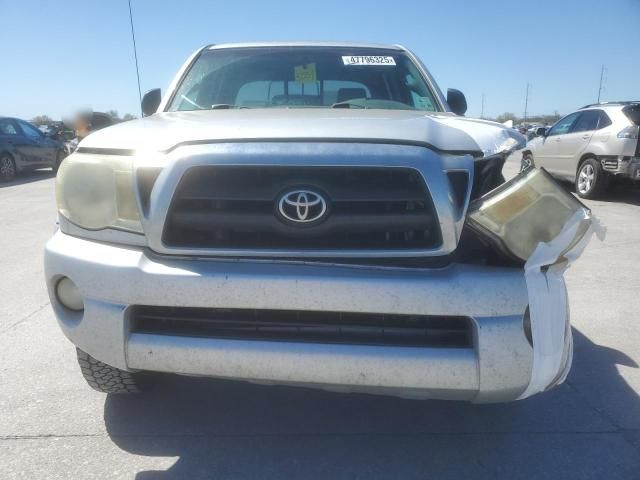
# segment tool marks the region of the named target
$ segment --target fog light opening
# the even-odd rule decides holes
[[[61,305],[68,309],[76,312],[80,312],[84,310],[84,302],[80,291],[76,285],[67,277],[62,277],[57,283],[55,289],[56,296]]]

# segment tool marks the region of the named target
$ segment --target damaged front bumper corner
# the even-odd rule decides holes
[[[528,293],[531,339],[533,346],[533,362],[531,378],[528,386],[519,398],[525,398],[549,388],[565,380],[571,363],[572,348],[571,329],[567,322],[569,308],[563,272],[582,253],[594,232],[600,239],[604,239],[604,229],[586,206],[556,183],[545,170],[531,167],[509,181],[476,200],[470,206],[466,225],[509,260],[523,264]]]

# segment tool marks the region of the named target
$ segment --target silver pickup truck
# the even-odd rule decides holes
[[[485,402],[510,401],[561,383],[571,363],[571,333],[561,270],[590,227],[590,214],[573,196],[554,186],[542,169],[529,168],[505,184],[501,171],[506,156],[525,145],[524,136],[497,123],[465,118],[466,102],[462,93],[451,88],[445,98],[420,60],[403,47],[328,43],[231,44],[202,47],[188,59],[162,97],[156,88],[143,98],[145,118],[110,127],[88,136],[62,164],[56,180],[60,227],[46,246],[45,271],[52,307],[65,335],[76,345],[82,373],[92,388],[109,393],[137,392],[161,372],[394,395]]]

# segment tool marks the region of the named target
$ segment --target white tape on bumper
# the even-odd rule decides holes
[[[525,276],[529,299],[529,307],[533,345],[533,363],[531,379],[528,386],[518,399],[523,399],[545,390],[557,378],[564,363],[572,362],[572,338],[569,339],[569,358],[563,363],[563,357],[565,342],[565,329],[570,336],[571,329],[567,328],[566,321],[568,309],[568,299],[563,274],[566,269],[582,252],[595,232],[600,241],[604,239],[605,229],[596,218],[591,217],[591,224],[584,236],[568,252],[567,249],[575,239],[580,224],[591,215],[589,211],[581,209],[567,223],[557,237],[547,243],[540,243],[525,264]],[[564,381],[569,369],[566,368],[558,382]]]

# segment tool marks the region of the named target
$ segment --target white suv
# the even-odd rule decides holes
[[[523,169],[533,164],[537,167],[543,167],[555,177],[575,182],[577,194],[584,198],[593,198],[606,189],[614,176],[630,178],[634,180],[640,180],[640,144],[639,140],[640,120],[640,102],[612,102],[585,106],[581,109],[562,118],[546,133],[531,140],[523,151],[522,164]]]

